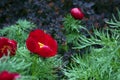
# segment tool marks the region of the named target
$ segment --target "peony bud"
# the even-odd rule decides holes
[[[79,19],[79,20],[83,19],[84,15],[80,8],[72,8],[71,10],[71,14],[75,19]]]

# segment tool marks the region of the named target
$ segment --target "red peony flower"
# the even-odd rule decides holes
[[[54,40],[51,36],[47,34],[43,31],[39,29],[38,29],[36,30],[35,30],[31,32],[30,33],[26,41],[26,45],[28,49],[29,50],[34,53],[37,54],[42,57],[47,58],[45,57],[50,57],[55,56],[57,52],[57,47],[58,49],[56,40]]]
[[[21,76],[17,73],[11,73],[7,71],[2,71],[0,74],[0,80],[15,80],[15,79],[20,77]]]
[[[83,19],[84,15],[80,8],[72,8],[71,10],[71,14],[75,19],[79,19],[79,20]]]
[[[1,37],[0,38],[0,57],[3,57],[1,56],[6,55],[7,57],[8,53],[9,50],[10,54],[11,55],[15,55],[15,54],[17,47],[17,42],[13,40],[7,39],[9,38]]]

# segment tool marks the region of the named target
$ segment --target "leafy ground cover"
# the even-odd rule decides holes
[[[0,60],[0,72],[6,70],[10,72],[14,72],[19,73],[21,77],[17,79],[24,80],[60,80],[119,80],[120,70],[119,66],[120,66],[119,60],[120,58],[120,42],[119,44],[120,36],[120,16],[119,7],[120,0],[106,0],[102,1],[94,0],[89,1],[89,0],[48,0],[20,0],[22,1],[16,0],[10,0],[12,1],[3,0],[0,4],[0,28],[1,26],[0,33],[0,37],[5,37],[16,40],[18,43],[16,54],[15,56],[3,56]],[[40,29],[49,34],[56,40],[58,44],[58,48],[57,55],[53,57],[46,59],[34,54],[27,49],[25,43],[30,31],[35,29]],[[74,7],[80,7],[83,12],[85,16],[82,20],[75,20],[70,14],[70,10]],[[114,16],[111,15],[114,14]],[[11,74],[13,73],[8,73]]]

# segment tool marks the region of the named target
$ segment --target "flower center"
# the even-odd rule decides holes
[[[45,45],[39,42],[38,43],[41,49],[42,48],[45,46]]]
[[[3,51],[10,50],[10,46],[5,46],[7,45],[3,46],[3,47],[1,50],[3,54],[5,52]]]

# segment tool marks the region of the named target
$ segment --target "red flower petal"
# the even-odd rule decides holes
[[[0,37],[0,49],[6,44],[7,46],[8,42],[8,39],[4,37]]]
[[[45,41],[45,45],[49,46],[49,48],[56,52],[57,52],[58,45],[57,44],[56,40],[53,39],[50,35],[46,34]]]
[[[0,80],[14,80],[20,76],[18,73],[9,73],[8,71],[4,71],[0,73]]]
[[[37,54],[43,57],[51,57],[57,55],[55,54],[56,52],[51,49],[47,46],[43,46],[45,47],[38,49]]]
[[[15,55],[15,54],[17,47],[17,42],[13,40],[7,39],[9,38],[1,37],[0,38],[0,57],[2,57],[4,55],[8,55],[8,50],[10,53],[10,55]]]
[[[37,41],[33,40],[35,39],[31,37],[28,37],[27,41],[26,39],[26,45],[28,49],[29,50],[34,53],[36,53],[36,50],[35,50],[37,46]]]
[[[30,32],[29,37],[31,37],[37,41],[41,41],[39,42],[44,43],[45,38],[45,34],[44,31],[40,30],[41,29],[37,29],[35,30]]]
[[[57,52],[57,47],[58,49],[57,44],[56,40],[55,40],[49,35],[44,32],[44,31],[38,29],[36,30],[35,30],[31,32],[30,32],[29,36],[26,41],[26,45],[27,47],[30,51],[39,55],[42,57],[50,57],[55,56]]]
[[[10,49],[11,54],[9,55],[15,55],[15,53],[17,49],[17,42],[13,40],[8,40],[9,46],[11,46],[11,51]]]

